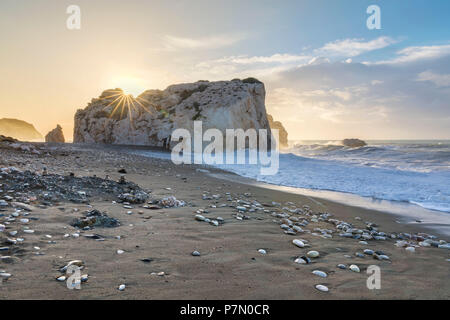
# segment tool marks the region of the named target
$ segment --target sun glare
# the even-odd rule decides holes
[[[125,95],[131,95],[135,98],[137,97],[146,90],[150,88],[145,88],[144,81],[138,78],[132,77],[117,77],[112,79],[111,84],[111,88],[121,88],[123,91]]]

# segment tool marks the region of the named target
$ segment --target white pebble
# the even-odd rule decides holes
[[[325,272],[318,270],[314,270],[312,273],[320,277],[325,278],[327,277],[327,274]]]
[[[298,239],[295,239],[291,242],[298,247],[302,248],[306,246],[305,245],[304,242]]]
[[[124,291],[126,287],[125,284],[121,284],[118,288],[119,291]]]
[[[358,272],[360,272],[360,268],[356,265],[350,265],[349,269],[354,272],[360,273]]]
[[[327,292],[329,291],[328,287],[327,287],[323,285],[316,285],[315,288],[320,291],[323,292]]]
[[[311,258],[315,258],[319,257],[319,252],[317,251],[309,251],[307,254],[307,256]]]

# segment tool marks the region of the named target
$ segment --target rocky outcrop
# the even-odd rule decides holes
[[[2,118],[4,119],[0,119],[0,135],[8,136],[24,141],[38,140],[43,138],[41,134],[37,131],[33,125],[22,120],[14,119]]]
[[[279,140],[280,148],[287,148],[288,146],[288,133],[281,122],[279,121],[274,121],[273,117],[271,115],[267,114],[267,116],[269,123],[271,129],[275,129],[279,130]]]
[[[63,134],[62,127],[58,124],[56,128],[49,132],[45,137],[45,142],[56,143],[65,143],[65,139]]]
[[[265,89],[264,84],[253,78],[243,80],[223,81],[214,82],[204,81],[193,83],[173,85],[164,90],[150,90],[146,91],[136,98],[124,94],[121,89],[105,90],[99,98],[92,100],[84,110],[78,110],[75,116],[74,133],[74,143],[97,143],[143,145],[162,147],[170,147],[169,140],[174,129],[183,128],[193,132],[194,121],[199,120],[203,121],[203,130],[217,127],[224,135],[226,129],[240,128],[246,130],[250,128],[259,129],[267,129],[270,135],[270,129],[265,107]]]
[[[344,139],[343,141],[342,139],[342,144],[347,147],[356,148],[365,146],[368,144],[364,141],[359,139]]]

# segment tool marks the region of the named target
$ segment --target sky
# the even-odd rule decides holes
[[[323,0],[305,1],[230,0],[226,1],[204,0],[130,0],[126,1],[108,0],[0,0],[0,117],[18,118],[32,123],[43,135],[60,123],[68,140],[72,138],[74,113],[106,89],[119,87],[135,95],[149,89],[165,89],[169,84],[207,80],[229,80],[236,78],[256,77],[266,84],[266,110],[286,126],[291,140],[334,140],[352,137],[364,139],[450,139],[450,0]],[[78,5],[81,11],[81,29],[69,31],[66,22],[70,15],[66,12],[68,5]],[[370,5],[378,5],[381,11],[381,29],[369,30],[365,21],[371,16],[366,11]]]

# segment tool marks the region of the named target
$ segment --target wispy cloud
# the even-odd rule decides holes
[[[374,64],[391,64],[408,63],[428,59],[435,59],[449,55],[450,55],[450,45],[436,45],[434,46],[415,46],[409,47],[402,49],[397,52],[397,57],[394,57],[393,59],[376,62]]]
[[[318,55],[328,56],[353,57],[372,51],[384,48],[396,43],[397,41],[389,37],[383,36],[370,41],[366,41],[363,39],[345,39],[327,43],[322,47],[313,51]]]
[[[417,81],[429,81],[435,84],[436,86],[441,87],[450,87],[450,74],[438,74],[433,72],[429,70],[428,70],[419,74],[417,78]]]
[[[208,37],[194,38],[184,37],[180,37],[169,35],[165,35],[162,40],[164,49],[168,50],[189,49],[214,49],[231,46],[245,39],[247,36],[241,35],[220,35]]]

